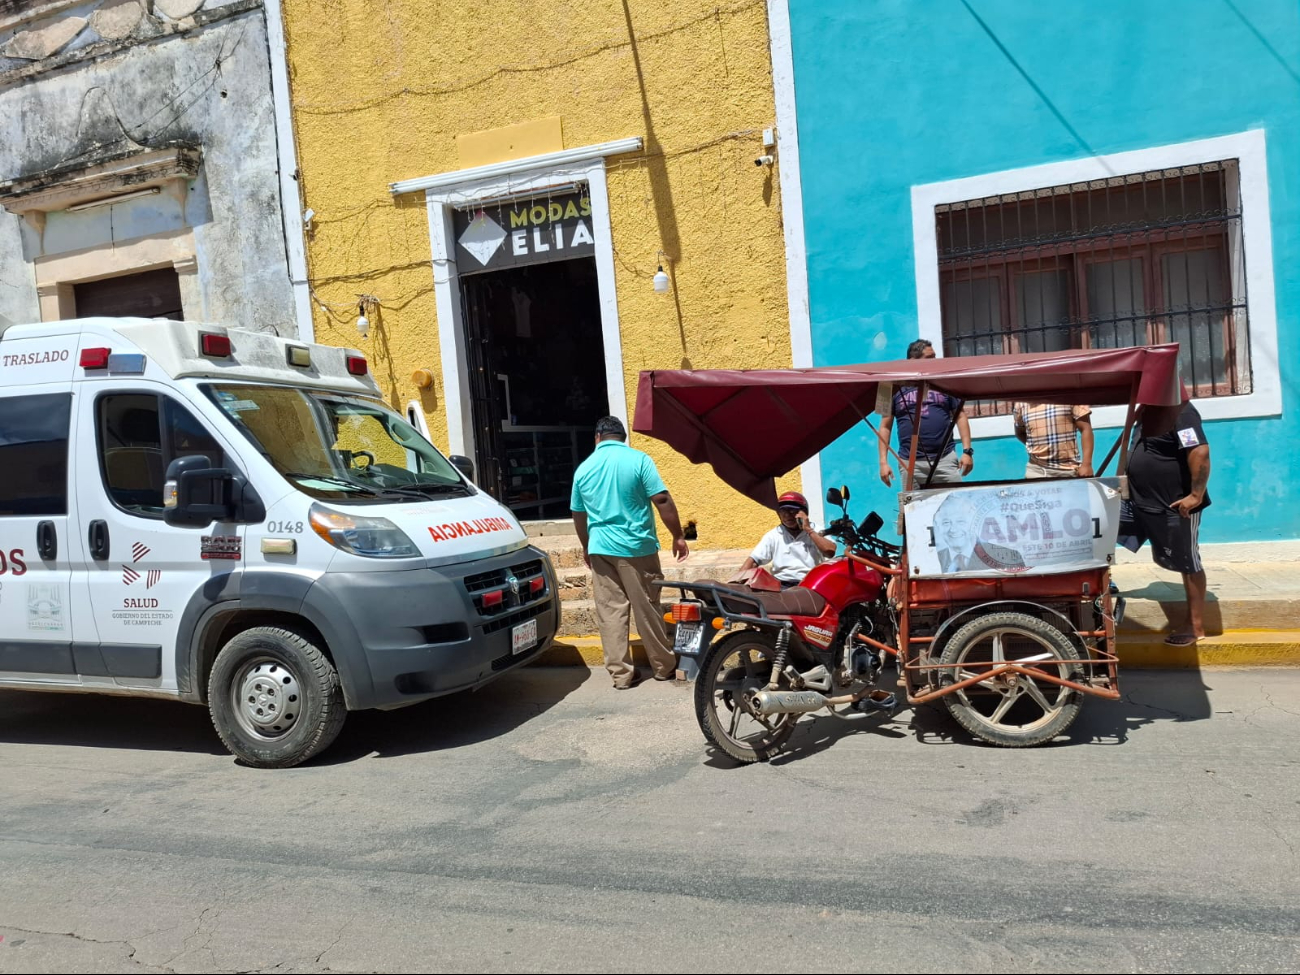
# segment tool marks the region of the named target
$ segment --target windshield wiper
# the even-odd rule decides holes
[[[421,500],[427,500],[434,496],[456,492],[470,493],[461,485],[435,484],[411,484],[413,485],[390,486],[377,487],[376,491],[384,497],[397,497]]]
[[[403,485],[402,489],[416,490],[438,494],[457,492],[469,493],[469,489],[464,483],[458,482],[454,483],[436,482],[419,482],[409,485]]]
[[[452,484],[437,482],[418,483],[394,486],[365,484],[332,475],[303,472],[285,472],[284,476],[289,478],[320,481],[336,485],[342,489],[381,499],[428,500],[431,496],[456,492],[469,493],[468,487],[460,483]]]
[[[344,489],[358,492],[373,496],[379,496],[380,492],[371,486],[352,481],[332,475],[307,472],[284,472],[283,476],[298,480],[312,480],[326,482],[340,486]]]

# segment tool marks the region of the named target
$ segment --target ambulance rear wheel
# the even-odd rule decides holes
[[[242,763],[259,768],[288,768],[306,761],[328,747],[339,734],[347,713],[339,678],[333,664],[317,646],[295,632],[277,627],[255,627],[239,633],[220,650],[208,682],[208,704],[214,727],[229,751]]]

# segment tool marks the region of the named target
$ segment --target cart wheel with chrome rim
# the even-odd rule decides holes
[[[1081,658],[1072,640],[1056,626],[1026,612],[1002,611],[984,614],[960,627],[947,641],[939,662],[947,666],[940,677],[940,685],[953,685],[988,673],[988,678],[946,695],[943,700],[950,713],[966,730],[982,740],[1005,747],[1026,747],[1045,743],[1062,734],[1078,716],[1082,695],[1055,680],[1079,681],[1082,677]],[[998,674],[996,670],[1009,663],[1024,669]]]

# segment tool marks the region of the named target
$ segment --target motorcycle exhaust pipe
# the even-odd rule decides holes
[[[827,705],[828,701],[827,697],[815,691],[771,690],[764,689],[755,693],[751,699],[751,705],[757,713],[765,716],[788,713],[805,713],[817,710]]]
[[[808,713],[824,707],[836,707],[848,704],[853,704],[871,692],[869,687],[856,694],[849,694],[830,697],[808,690],[772,690],[766,689],[755,692],[749,699],[749,704],[757,714],[765,716],[788,713]]]

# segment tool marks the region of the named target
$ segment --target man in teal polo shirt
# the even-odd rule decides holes
[[[650,583],[663,578],[658,554],[659,544],[654,525],[655,508],[672,536],[674,553],[679,563],[689,555],[676,507],[650,457],[626,445],[626,430],[620,420],[609,415],[596,424],[596,449],[576,470],[570,503],[575,527],[593,575],[593,593],[606,666],[617,689],[627,689],[639,683],[629,648],[629,609],[633,615],[656,680],[673,680],[677,663],[659,607],[659,594]]]

